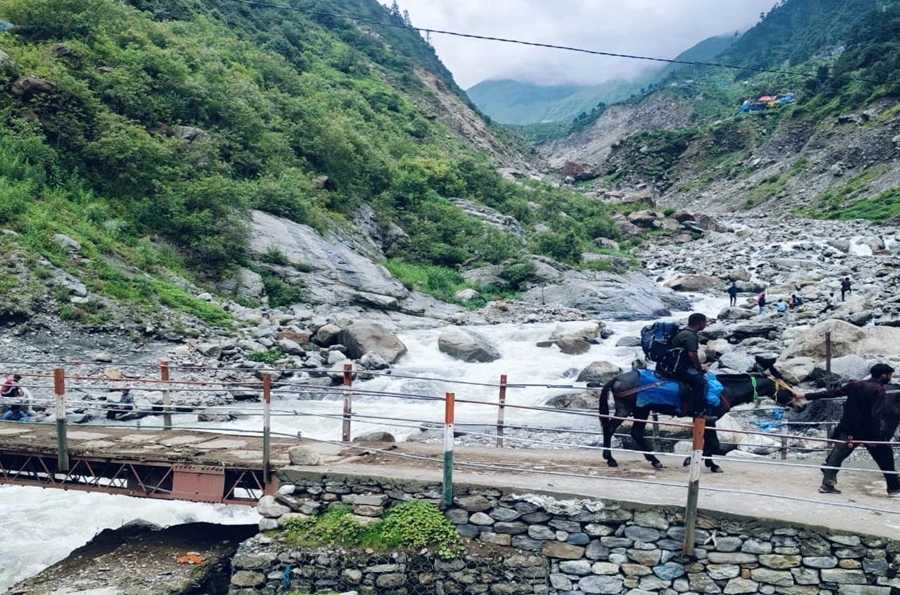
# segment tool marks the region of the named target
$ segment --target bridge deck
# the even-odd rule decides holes
[[[69,467],[63,470],[58,466],[57,430],[55,425],[0,422],[0,483],[116,493],[140,497],[253,505],[263,493],[271,493],[277,486],[272,472],[267,483],[263,469],[263,438],[258,436],[228,435],[180,430],[141,430],[92,426],[88,428],[67,428]],[[270,442],[270,471],[289,464],[288,448],[297,444],[298,440],[277,438]]]
[[[118,428],[95,426],[80,428],[68,426],[67,435],[70,456],[124,460],[133,460],[173,464],[228,467],[262,470],[263,437],[179,430],[159,430]],[[7,451],[15,450],[40,454],[57,455],[57,430],[55,425],[0,422],[0,449]],[[270,458],[272,469],[289,464],[287,449],[299,443],[296,439],[272,438],[271,443]]]

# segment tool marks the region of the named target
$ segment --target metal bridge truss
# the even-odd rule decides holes
[[[0,484],[46,487],[125,495],[136,497],[214,503],[238,504],[254,506],[263,495],[273,492],[277,485],[264,483],[262,470],[228,469],[223,467],[182,465],[106,459],[86,457],[70,457],[69,470],[59,470],[56,455],[0,450]]]

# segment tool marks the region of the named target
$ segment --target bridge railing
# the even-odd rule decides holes
[[[588,426],[600,418],[595,409],[560,409],[553,407],[518,404],[521,392],[536,388],[552,388],[564,393],[582,393],[589,390],[582,386],[510,383],[506,374],[495,384],[472,383],[449,379],[431,378],[436,384],[446,383],[448,390],[442,395],[367,390],[365,383],[353,384],[359,374],[375,377],[389,373],[356,370],[348,364],[340,374],[340,385],[321,386],[312,384],[281,382],[280,377],[287,369],[228,370],[226,379],[178,379],[172,377],[186,371],[197,372],[195,367],[180,368],[163,361],[159,366],[159,379],[138,374],[113,378],[72,373],[59,368],[49,372],[24,373],[26,389],[44,396],[31,399],[32,405],[50,401],[51,382],[60,449],[59,462],[62,469],[67,455],[67,408],[73,405],[99,407],[116,415],[135,411],[131,408],[72,398],[73,393],[91,390],[138,390],[162,393],[162,404],[157,411],[142,412],[162,417],[162,429],[199,429],[195,426],[179,425],[171,416],[189,409],[184,403],[173,404],[172,395],[243,393],[254,393],[263,406],[248,407],[239,414],[262,417],[258,430],[243,430],[262,434],[264,441],[266,483],[269,479],[269,437],[279,433],[272,431],[271,420],[303,416],[340,422],[340,439],[335,435],[334,443],[352,442],[354,424],[399,428],[430,427],[441,432],[444,449],[444,498],[452,498],[453,469],[467,464],[453,459],[453,449],[463,434],[468,442],[507,448],[575,448],[598,451],[602,448],[588,442],[598,431]],[[804,428],[817,422],[795,422],[779,418],[760,431],[729,428],[720,431],[733,436],[723,444],[735,443],[734,437],[755,437],[777,441],[778,447],[766,447],[781,454],[782,463],[766,459],[744,461],[752,465],[780,465],[779,471],[806,464],[783,462],[791,455],[824,452],[840,442],[826,437],[787,433],[790,428]],[[619,446],[609,449],[616,452],[682,459],[691,454],[691,468],[686,486],[688,511],[695,505],[699,491],[713,488],[699,486],[699,467],[702,463],[702,430],[697,444],[697,426],[664,419],[652,422],[656,427],[694,435],[690,452],[677,453],[656,447],[649,453]],[[288,395],[292,389],[334,399],[334,411],[304,411],[302,406],[291,408],[272,406],[272,394],[276,390]],[[379,398],[424,403],[430,419],[412,419],[407,415],[384,416],[366,410],[372,401]],[[552,416],[563,416],[570,421],[563,425],[509,423],[509,413],[529,411],[540,421]],[[457,423],[459,407],[485,412],[473,416],[491,421],[484,423]],[[482,394],[485,389],[496,391],[496,401],[465,398],[476,384]],[[234,405],[202,407],[202,412],[214,414],[234,412]],[[648,486],[660,483],[637,478],[617,477],[614,481],[626,481]],[[856,442],[855,445],[899,447],[897,442]],[[684,441],[685,437],[656,435],[657,442]],[[842,472],[881,473],[870,469],[842,467]],[[752,410],[767,412],[782,411],[777,405]],[[210,431],[227,432],[230,427],[201,427]],[[784,499],[784,494],[757,492],[761,495]],[[320,374],[339,375],[333,370],[315,370]],[[143,423],[139,428],[160,429]],[[781,433],[773,434],[764,429],[779,429]],[[402,456],[385,450],[385,456]],[[443,424],[435,423],[443,413]]]

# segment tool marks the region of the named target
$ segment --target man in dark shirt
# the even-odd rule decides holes
[[[845,301],[845,295],[848,293],[852,293],[852,283],[848,277],[844,277],[841,282],[840,286],[841,290],[841,302]]]
[[[841,419],[834,431],[832,438],[843,442],[835,444],[827,458],[823,469],[823,481],[819,489],[820,493],[841,494],[840,490],[836,487],[836,477],[841,464],[859,445],[853,441],[890,441],[897,426],[897,420],[882,420],[883,412],[887,412],[885,405],[886,396],[885,385],[891,381],[894,369],[886,364],[880,363],[873,366],[870,371],[871,375],[869,379],[851,382],[839,388],[805,395],[807,399],[847,397]],[[885,444],[864,444],[868,451],[884,474],[889,496],[900,496],[900,479],[895,470],[892,446]]]
[[[663,371],[667,372],[674,378],[683,382],[691,389],[692,411],[694,417],[703,417],[706,405],[706,397],[707,383],[704,373],[709,368],[706,364],[701,364],[698,353],[699,349],[699,340],[698,333],[706,328],[708,321],[706,316],[701,313],[694,313],[689,316],[687,328],[680,330],[671,341],[669,350],[663,362]]]
[[[734,282],[733,282],[731,286],[726,290],[729,295],[729,306],[736,306],[736,298],[739,292],[739,290]]]

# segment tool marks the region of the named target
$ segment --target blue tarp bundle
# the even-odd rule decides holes
[[[668,405],[680,410],[681,406],[680,397],[680,388],[677,381],[665,380],[657,376],[655,372],[650,370],[639,370],[640,378],[639,387],[664,381],[663,385],[640,392],[636,396],[636,406],[641,407],[652,405]],[[708,385],[706,399],[708,407],[713,408],[719,406],[721,402],[720,396],[725,389],[713,373],[707,373],[706,377]]]

